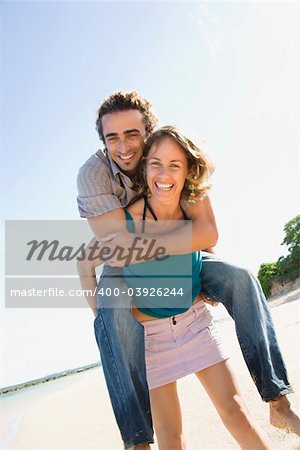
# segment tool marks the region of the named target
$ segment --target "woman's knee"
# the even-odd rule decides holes
[[[155,429],[158,438],[160,450],[186,450],[185,439],[183,434],[175,431],[169,430],[165,428],[162,427],[161,430]]]
[[[226,401],[224,405],[219,409],[219,413],[221,418],[226,425],[231,426],[240,426],[249,422],[249,417],[247,409],[240,395],[236,394],[238,395],[233,396],[230,400]]]

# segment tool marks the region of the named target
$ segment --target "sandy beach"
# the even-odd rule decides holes
[[[91,449],[106,450],[118,450],[123,448],[118,429],[115,422],[105,385],[101,366],[78,374],[72,375],[2,396],[1,401],[1,450],[12,450],[26,449],[51,450],[87,450]],[[213,450],[217,449],[230,450],[239,448],[225,429],[201,385],[193,375],[179,381],[178,385],[182,406],[185,432],[188,450]],[[300,289],[271,301],[272,312],[280,344],[288,369],[290,379],[296,393],[289,396],[297,410],[300,411]],[[233,321],[229,318],[219,322],[219,328],[224,341],[231,355],[231,361],[248,407],[258,423],[270,437],[274,449],[300,449],[300,439],[271,427],[268,422],[268,406],[260,398],[245,366],[235,335]],[[151,450],[157,450],[157,445],[153,444]]]

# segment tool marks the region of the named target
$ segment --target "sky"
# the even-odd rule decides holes
[[[297,149],[299,138],[297,127],[299,116],[297,98],[299,91],[297,84],[299,39],[296,29],[297,5],[278,3],[214,3],[210,4],[184,3],[85,3],[3,2],[2,7],[4,44],[2,50],[2,103],[3,185],[5,194],[2,206],[4,219],[74,219],[79,217],[76,205],[76,177],[79,166],[101,146],[95,128],[96,111],[104,97],[117,90],[137,90],[151,101],[161,125],[170,123],[178,126],[197,140],[213,158],[217,166],[212,196],[220,231],[219,250],[226,258],[231,258],[255,271],[261,263],[276,260],[285,250],[280,248],[284,224],[297,214]]]
[[[136,90],[151,101],[160,125],[171,124],[179,126],[188,136],[195,138],[212,157],[216,166],[211,195],[219,230],[218,253],[224,258],[240,265],[248,267],[256,273],[261,263],[275,261],[287,251],[281,246],[284,225],[299,213],[299,160],[297,154],[299,143],[299,26],[299,8],[296,3],[189,3],[157,2],[105,3],[4,1],[1,5],[3,43],[1,49],[1,109],[2,177],[2,232],[4,219],[79,219],[76,203],[76,175],[81,164],[101,146],[95,127],[96,111],[103,99],[116,90]],[[12,310],[8,312],[11,321],[19,312]]]

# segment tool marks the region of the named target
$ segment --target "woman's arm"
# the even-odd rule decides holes
[[[209,197],[207,196],[202,200],[197,201],[195,204],[190,205],[187,201],[182,201],[181,206],[189,219],[191,219],[191,223],[183,226],[175,233],[171,233],[163,236],[163,244],[166,249],[166,254],[185,254],[194,251],[211,249],[216,246],[218,239],[218,232],[215,218],[212,206]],[[159,240],[157,244],[158,246],[160,244]]]

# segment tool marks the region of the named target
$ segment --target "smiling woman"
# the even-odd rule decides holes
[[[176,188],[182,198],[191,202],[191,191],[193,191],[193,199],[203,199],[211,187],[209,180],[214,170],[214,166],[208,155],[204,152],[189,139],[182,134],[178,129],[172,126],[164,126],[152,134],[148,139],[145,146],[142,158],[136,172],[135,185],[136,190],[141,194],[158,189],[161,191],[171,191],[174,196]],[[175,182],[177,180],[179,184]]]
[[[123,267],[124,292],[131,296],[130,300],[131,321],[130,326],[126,326],[117,318],[117,326],[132,334],[135,326],[142,330],[143,338],[140,344],[144,346],[146,365],[147,385],[149,389],[151,411],[160,450],[185,449],[180,406],[176,383],[178,379],[193,373],[197,376],[210,396],[224,424],[238,443],[246,449],[266,450],[270,448],[267,438],[262,433],[253,423],[244,403],[227,361],[228,357],[224,352],[210,313],[200,295],[202,288],[202,255],[200,250],[180,255],[174,254],[167,257],[132,263]],[[124,209],[126,215],[128,232],[137,234],[154,233],[153,224],[167,224],[168,232],[178,233],[179,228],[185,228],[189,220],[181,206],[181,195],[189,201],[193,192],[192,200],[203,199],[209,189],[208,179],[213,169],[213,165],[205,154],[174,127],[166,126],[156,131],[147,141],[145,147],[145,155],[137,171],[139,174],[140,192],[145,195]],[[83,289],[96,290],[95,267],[98,263],[89,264],[83,261],[80,275],[82,282]],[[101,288],[96,303],[96,297],[90,301],[95,314],[95,329],[102,325],[101,301]],[[124,306],[114,305],[110,296],[111,311],[117,317],[119,309],[124,310]],[[139,395],[139,387],[130,384],[131,395]],[[103,355],[104,336],[100,335],[98,342]],[[116,153],[112,153],[116,159],[120,157],[120,147],[117,147]],[[137,360],[137,353],[129,346],[129,351],[133,353],[133,357]],[[113,135],[104,132],[106,139]],[[115,272],[116,277],[121,278],[121,273]],[[110,364],[115,364],[117,360],[112,358]],[[116,118],[114,129],[118,129]],[[136,417],[132,414],[131,421]]]

